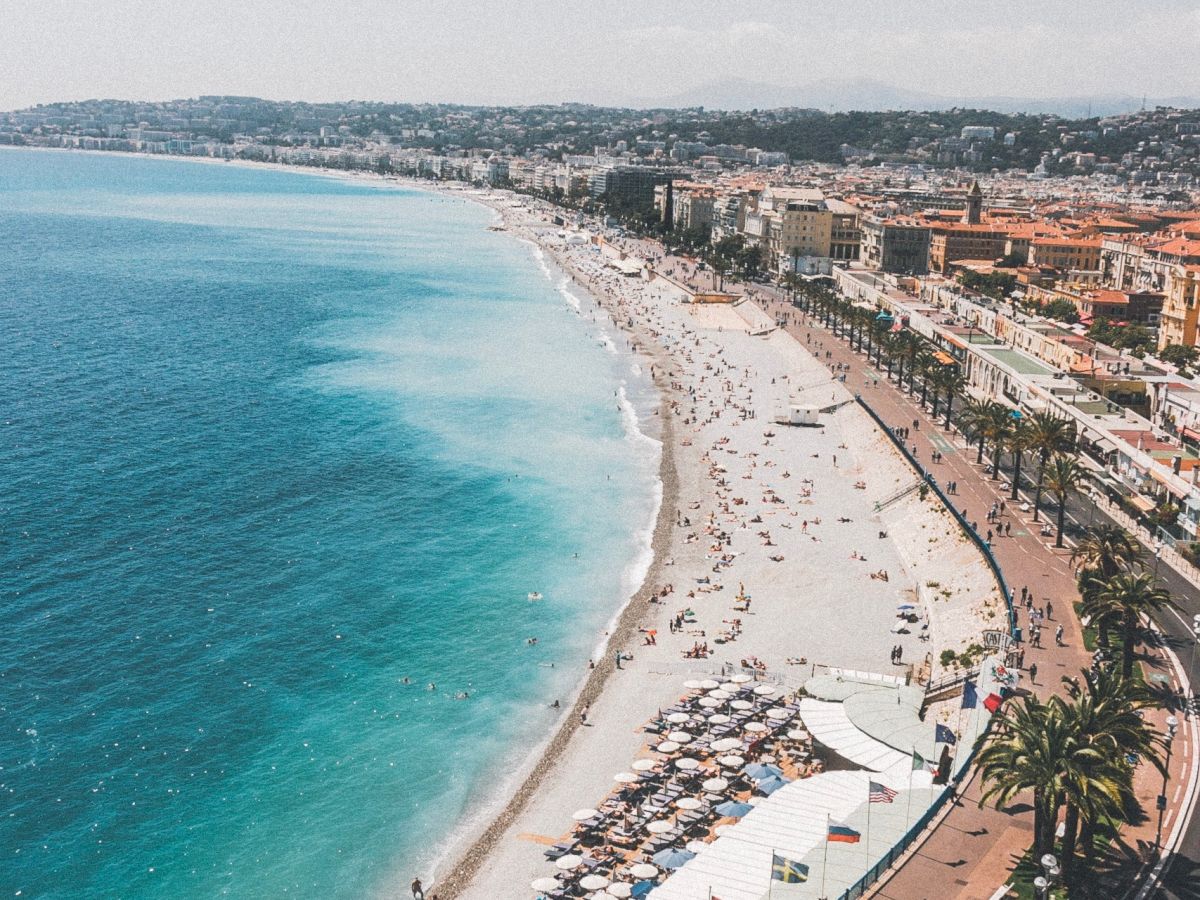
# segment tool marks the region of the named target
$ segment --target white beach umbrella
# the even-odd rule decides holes
[[[779,720],[784,720],[790,718],[793,714],[784,708],[770,708],[766,712],[767,717]]]
[[[753,691],[756,695],[767,696],[775,693],[777,689],[775,686],[767,684],[763,684],[755,687]]]
[[[718,793],[725,790],[728,786],[728,782],[725,778],[715,777],[704,781],[702,786],[705,791],[712,793]]]
[[[767,726],[760,722],[756,721],[746,722],[743,729],[748,732],[758,733],[767,731]]]
[[[685,845],[685,849],[689,852],[699,854],[708,848],[709,844],[700,840],[691,840]]]
[[[608,886],[610,880],[600,875],[592,874],[586,876],[580,880],[579,884],[586,890],[592,891],[601,890]]]
[[[624,882],[614,882],[606,889],[608,894],[613,897],[623,900],[630,897],[632,892],[632,886]]]
[[[531,888],[535,891],[542,892],[546,892],[558,890],[561,886],[558,880],[552,877],[543,877],[534,880],[531,884]]]
[[[765,765],[772,764],[776,764],[776,757],[772,755],[762,755],[759,759],[759,763]]]
[[[710,746],[713,751],[722,753],[742,747],[742,741],[736,738],[724,738],[713,742]]]
[[[739,685],[732,681],[721,683],[720,688],[722,690],[732,692],[739,690]]]
[[[646,825],[646,830],[653,834],[661,834],[672,830],[674,826],[669,820],[654,820]]]
[[[572,818],[576,821],[585,821],[594,817],[598,814],[596,809],[591,808],[582,808],[572,813]]]
[[[632,769],[637,772],[641,772],[648,771],[656,767],[657,763],[651,759],[637,759],[631,765]]]
[[[705,679],[699,683],[699,687],[705,690],[710,690],[719,688],[719,682],[711,679]]]
[[[691,771],[697,769],[700,764],[698,760],[690,757],[683,757],[674,761],[676,768],[686,771]]]
[[[726,700],[730,699],[732,695],[726,691],[721,689],[717,689],[709,692],[708,696],[714,699],[721,700]]]
[[[753,704],[745,700],[733,700],[729,705],[734,709],[742,711],[753,709]]]
[[[679,712],[668,715],[666,721],[673,724],[681,724],[689,721],[689,716],[685,713]]]
[[[603,890],[592,893],[588,895],[592,900],[616,900],[616,896],[611,891],[612,884],[609,887]]]
[[[656,748],[659,752],[666,753],[673,753],[679,749],[680,745],[676,742],[668,740],[669,741],[664,741],[658,744]]]
[[[723,766],[731,768],[740,768],[745,762],[744,758],[740,755],[730,754],[719,758],[718,762]]]
[[[696,798],[685,796],[677,800],[675,804],[677,808],[685,810],[695,810],[702,807],[703,803]]]
[[[698,701],[700,706],[709,709],[714,709],[720,707],[722,701],[711,697],[703,697]]]
[[[753,680],[752,676],[743,673],[734,675],[730,679],[731,682],[737,684],[743,684],[751,682]]]
[[[636,783],[639,779],[637,774],[630,772],[621,772],[614,775],[614,780],[620,783],[630,784],[631,783]]]
[[[556,867],[564,871],[576,868],[582,861],[582,856],[574,854],[566,854],[558,859],[555,863]]]
[[[647,879],[655,877],[658,873],[657,867],[648,863],[638,863],[630,868],[630,874],[639,879]]]
[[[709,716],[707,720],[710,724],[718,725],[719,724],[725,724],[731,721],[731,719],[729,715],[719,713]]]
[[[800,741],[807,740],[810,735],[805,729],[792,729],[787,732],[787,737],[794,740]]]
[[[667,738],[671,741],[681,744],[688,743],[693,739],[693,735],[689,732],[680,730],[676,730],[669,733]]]
[[[698,680],[688,680],[683,683],[684,688],[691,690],[695,690],[701,688],[702,682]]]

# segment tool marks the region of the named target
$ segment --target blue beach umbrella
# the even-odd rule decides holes
[[[653,855],[652,860],[655,864],[667,869],[675,869],[679,868],[695,857],[694,853],[676,848],[666,848]]]
[[[634,884],[631,890],[631,897],[639,900],[649,894],[652,889],[657,885],[652,881],[641,881]]]
[[[756,783],[755,789],[763,794],[768,796],[788,783],[788,780],[778,776],[772,776]]]
[[[739,818],[745,815],[753,808],[750,804],[733,801],[727,801],[716,806],[715,810],[720,816],[735,817]]]
[[[753,780],[758,781],[773,777],[778,777],[782,776],[782,770],[776,766],[767,764],[753,763],[745,767],[744,771],[747,776]]]

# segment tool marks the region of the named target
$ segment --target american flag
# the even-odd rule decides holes
[[[871,781],[869,785],[869,803],[891,803],[897,795],[897,792],[882,784],[877,782]]]

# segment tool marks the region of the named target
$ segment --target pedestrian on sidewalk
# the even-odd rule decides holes
[[[1052,602],[1048,600],[1046,604],[1046,618],[1053,620],[1053,609]]]
[[[1036,684],[1037,666],[1035,662],[1030,664],[1029,671],[1031,684]]]
[[[1011,526],[1012,528],[1011,522],[1006,522],[1004,528],[1005,526],[1005,536],[1011,536]]]
[[[1063,641],[1064,627],[1061,623],[1057,625],[1055,636],[1057,646],[1064,646]]]

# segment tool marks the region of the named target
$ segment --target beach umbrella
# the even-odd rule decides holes
[[[721,690],[729,692],[735,692],[739,690],[739,685],[730,680],[719,685]]]
[[[566,854],[558,859],[555,863],[556,867],[561,870],[568,870],[576,868],[582,861],[582,856],[575,854]]]
[[[723,766],[731,768],[740,768],[745,762],[744,757],[734,754],[719,757],[718,762]]]
[[[705,791],[712,793],[717,793],[725,790],[728,786],[728,782],[725,778],[715,777],[704,781],[702,786]]]
[[[628,784],[635,783],[640,779],[637,774],[630,772],[620,772],[613,777],[616,782]]]
[[[546,892],[558,890],[561,886],[557,879],[550,877],[543,877],[534,880],[531,884],[531,888],[535,891],[542,892]]]
[[[671,831],[674,826],[669,820],[653,820],[645,826],[647,832],[654,834],[662,834]]]
[[[676,869],[681,867],[696,856],[694,853],[676,848],[667,848],[655,854],[651,857],[655,864],[668,869]]]
[[[693,739],[693,735],[687,731],[678,730],[668,733],[668,739],[673,742],[676,742],[680,744],[684,744],[689,742]]]
[[[630,897],[632,892],[632,885],[624,882],[613,882],[607,889],[607,893],[611,896],[623,900]]]
[[[572,814],[572,818],[576,821],[585,821],[594,817],[598,814],[597,810],[590,808],[584,808],[577,810]]]
[[[739,818],[747,814],[753,807],[748,804],[735,801],[728,801],[716,806],[715,810],[720,816],[727,817],[734,817]]]
[[[778,776],[773,776],[756,782],[755,789],[765,795],[769,796],[789,782],[785,779]]]
[[[725,724],[731,721],[731,719],[728,715],[719,713],[708,717],[707,721],[711,724],[717,725],[720,724]]]
[[[767,717],[779,720],[784,720],[790,718],[793,714],[784,708],[770,708],[766,712]]]
[[[672,753],[678,750],[680,746],[677,742],[672,741],[664,741],[658,744],[656,748],[659,752],[666,753]]]
[[[902,620],[897,622],[891,627],[890,631],[893,633],[902,633],[906,632],[906,623]]]
[[[641,772],[648,771],[654,768],[657,764],[654,760],[648,759],[638,759],[631,764],[631,768],[636,772]]]
[[[772,764],[776,763],[776,758],[772,755],[763,755],[759,757],[759,762],[763,764]]]
[[[685,845],[685,849],[689,852],[698,854],[707,849],[708,845],[707,843],[701,840],[691,840]]]
[[[776,766],[758,763],[747,765],[744,771],[747,776],[756,781],[771,777],[777,777],[782,776],[782,770]]]
[[[775,693],[777,689],[775,686],[767,684],[763,684],[755,687],[753,691],[756,695],[767,696]]]
[[[705,690],[710,690],[719,688],[719,682],[711,679],[707,679],[699,682],[699,687]]]
[[[743,684],[751,682],[753,679],[750,675],[744,674],[735,674],[730,678],[730,682],[737,684]]]
[[[725,700],[730,699],[732,695],[725,690],[717,689],[709,692],[708,697],[719,700]]]
[[[808,739],[810,735],[805,729],[792,729],[787,732],[787,737],[794,740],[801,741]]]
[[[709,709],[717,708],[721,705],[721,701],[712,697],[703,697],[698,702],[700,706]]]
[[[632,866],[629,871],[633,877],[641,879],[651,879],[657,876],[658,870],[655,866],[647,863],[639,863]]]
[[[680,809],[687,810],[695,810],[700,808],[704,805],[701,801],[693,797],[684,796],[677,800],[675,805]]]
[[[579,885],[586,890],[592,891],[604,889],[608,886],[610,880],[600,875],[594,874],[590,874],[580,880]]]
[[[593,893],[589,895],[593,900],[616,900],[616,896],[611,891],[612,884],[607,889]]]
[[[635,900],[640,900],[648,895],[656,886],[655,882],[651,881],[640,881],[634,885],[631,891],[631,897]]]
[[[713,742],[710,746],[712,750],[721,753],[727,752],[741,747],[742,741],[736,738],[723,738]]]
[[[673,713],[666,717],[666,721],[673,724],[681,724],[687,722],[690,717],[685,713],[680,712],[678,713]]]
[[[683,757],[674,761],[676,768],[686,771],[691,771],[697,769],[700,764],[698,760],[688,757]]]
[[[683,683],[683,686],[688,689],[691,690],[699,689],[702,684],[699,680],[688,680]]]
[[[730,705],[733,709],[741,711],[749,710],[753,708],[753,704],[745,700],[735,700],[730,703]]]
[[[745,731],[755,733],[767,731],[767,726],[760,722],[756,721],[752,721],[747,723],[743,726]]]

